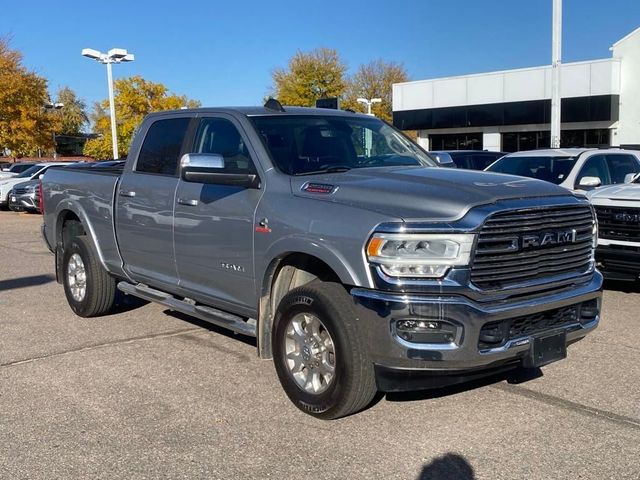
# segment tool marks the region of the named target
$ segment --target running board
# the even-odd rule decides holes
[[[247,336],[256,337],[256,325],[249,323],[242,317],[208,306],[200,305],[177,299],[171,295],[143,284],[133,284],[122,281],[118,283],[117,288],[124,293],[149,301],[161,304],[171,309],[200,319],[219,326]]]

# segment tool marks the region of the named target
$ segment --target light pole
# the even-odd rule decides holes
[[[54,102],[56,103],[49,102],[45,104],[44,103],[44,107],[45,111],[59,110],[63,108],[64,104],[60,102]],[[52,134],[54,151],[53,158],[56,159],[57,157],[56,140],[55,129]]]
[[[357,102],[367,105],[367,115],[371,116],[375,116],[372,112],[372,105],[376,103],[381,103],[383,99],[379,98],[366,99],[364,98],[357,98]]]
[[[110,49],[106,54],[90,48],[86,48],[81,51],[83,56],[93,59],[101,63],[106,64],[107,70],[110,111],[110,118],[112,137],[113,159],[119,159],[117,140],[117,135],[114,98],[112,72],[112,63],[119,63],[134,61],[134,55],[127,52],[127,49],[116,48]]]
[[[550,144],[550,148],[560,148],[561,130],[561,92],[560,88],[561,76],[561,48],[562,26],[562,0],[553,0],[552,29],[552,81],[551,104],[551,121]]]

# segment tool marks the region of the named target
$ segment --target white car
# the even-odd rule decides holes
[[[72,164],[73,162],[46,162],[44,163],[39,163],[32,166],[18,175],[13,177],[0,179],[0,209],[4,209],[8,208],[9,200],[9,193],[13,187],[13,186],[26,181],[40,178],[46,171],[48,169],[52,167],[60,167]]]
[[[22,162],[12,164],[12,165],[7,168],[0,171],[0,180],[4,178],[9,178],[14,177],[18,175],[35,164],[36,163]]]
[[[591,202],[595,209],[598,218],[599,232],[598,246],[596,252],[596,260],[600,270],[606,278],[618,280],[634,280],[640,278],[640,175],[630,176],[624,185],[615,185],[599,189],[588,194]]]
[[[485,171],[518,175],[548,181],[571,190],[590,190],[603,186],[624,183],[627,175],[640,173],[640,152],[616,148],[600,149],[574,148],[548,149],[516,152],[504,156],[487,167]]]

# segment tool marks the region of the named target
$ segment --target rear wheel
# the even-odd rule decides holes
[[[82,317],[90,317],[102,315],[109,312],[114,305],[116,292],[116,281],[104,269],[100,264],[90,241],[86,236],[78,236],[72,238],[65,249],[63,257],[63,281],[65,292],[69,305],[76,314]]]
[[[323,283],[319,282],[294,289],[283,298],[277,309],[273,336],[274,360],[279,379],[287,395],[296,406],[305,412],[322,419],[334,419],[354,413],[366,407],[377,393],[373,368],[364,344],[358,333],[351,298],[341,285],[334,283]]]

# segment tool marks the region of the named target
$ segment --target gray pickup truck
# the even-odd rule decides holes
[[[513,368],[536,368],[566,356],[566,348],[595,328],[600,318],[602,276],[594,267],[595,214],[586,200],[550,183],[508,175],[440,168],[429,155],[388,124],[371,117],[344,111],[285,107],[271,101],[264,107],[183,110],[150,114],[139,127],[123,169],[58,169],[43,178],[44,214],[43,236],[55,257],[56,275],[74,312],[83,317],[104,315],[114,304],[118,290],[256,338],[259,357],[273,359],[280,382],[295,406],[312,415],[329,420],[365,409],[378,392],[413,390],[448,385]]]

